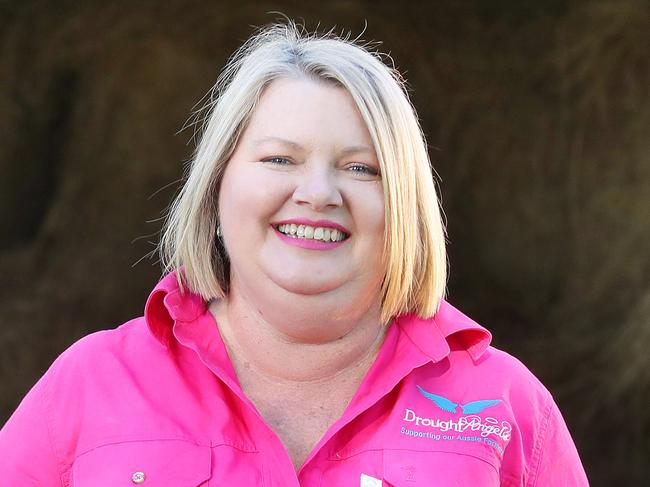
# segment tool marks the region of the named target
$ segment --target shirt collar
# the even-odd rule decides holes
[[[168,347],[173,339],[173,328],[174,322],[192,322],[206,311],[208,305],[202,297],[187,290],[181,292],[176,272],[171,272],[164,277],[155,287],[147,299],[144,312],[145,320],[151,332],[164,346]]]
[[[450,342],[454,341],[459,344],[461,348],[467,351],[474,361],[478,360],[489,346],[492,337],[489,331],[461,312],[443,299],[437,312],[432,318],[424,319],[412,314],[403,315],[396,320],[401,329],[415,345],[419,349],[426,355],[436,362],[447,356],[450,351]]]
[[[395,320],[398,325],[419,350],[436,362],[449,354],[450,350],[449,341],[454,340],[469,353],[473,360],[478,360],[492,341],[490,332],[465,315],[446,301],[442,299],[437,313],[432,318],[424,319],[412,314],[402,315]],[[207,310],[207,304],[202,297],[189,291],[181,292],[175,271],[164,277],[154,288],[145,304],[145,320],[151,332],[164,346],[168,346],[173,338],[172,330],[174,322],[190,322],[195,320]]]

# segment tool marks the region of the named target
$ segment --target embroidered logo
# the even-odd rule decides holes
[[[500,403],[502,400],[482,400],[474,401],[464,404],[458,404],[442,396],[428,392],[418,385],[416,386],[422,395],[433,402],[440,409],[447,412],[457,414],[457,407],[460,406],[463,414],[469,415],[470,414],[477,414],[488,408]]]
[[[456,403],[443,396],[431,393],[419,386],[416,386],[420,393],[426,398],[433,402],[439,410],[456,415],[452,420],[439,417],[419,416],[414,409],[406,408],[402,420],[406,424],[401,426],[400,433],[407,436],[429,439],[433,441],[449,442],[479,442],[491,446],[501,455],[512,434],[512,425],[507,421],[488,416],[479,416],[483,411],[501,403],[500,399],[477,400],[463,404]]]

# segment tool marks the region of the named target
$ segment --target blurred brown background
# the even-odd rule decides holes
[[[307,24],[359,34],[368,23],[362,39],[380,40],[408,79],[440,180],[449,229],[451,270],[449,300],[493,331],[496,345],[521,358],[553,392],[566,417],[594,486],[639,485],[645,481],[650,445],[650,264],[648,249],[650,237],[650,2],[643,0],[570,1],[470,0],[419,2],[373,1],[281,2],[170,1],[2,2],[0,9],[0,424],[5,420],[28,389],[61,351],[87,332],[115,326],[141,313],[146,297],[160,275],[156,257],[141,259],[154,249],[164,210],[177,190],[193,145],[191,128],[179,132],[233,50],[258,27],[279,17],[269,11],[280,11]]]

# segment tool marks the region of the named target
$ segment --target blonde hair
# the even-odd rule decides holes
[[[380,165],[385,202],[384,260],[386,271],[381,290],[382,305],[381,320],[386,323],[399,314],[410,312],[426,318],[435,314],[446,289],[447,268],[444,227],[423,133],[399,72],[383,63],[380,55],[347,39],[328,33],[324,35],[309,34],[290,21],[265,27],[248,40],[229,61],[214,87],[206,107],[207,115],[186,183],[170,208],[159,246],[165,272],[176,271],[180,289],[188,288],[206,300],[226,296],[229,286],[229,261],[222,243],[215,233],[218,223],[218,195],[225,168],[262,92],[269,83],[278,78],[307,78],[335,84],[344,88],[351,94],[369,130]]]

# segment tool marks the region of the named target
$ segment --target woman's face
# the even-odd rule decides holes
[[[382,257],[384,233],[384,199],[378,160],[367,128],[350,95],[345,89],[310,80],[280,79],[271,83],[263,93],[246,129],[241,136],[224,174],[219,200],[219,216],[225,244],[231,263],[231,286],[239,286],[254,302],[299,303],[301,298],[323,297],[333,304],[339,303],[341,313],[349,306],[368,307],[378,296],[384,272]],[[331,309],[332,316],[339,310]]]

